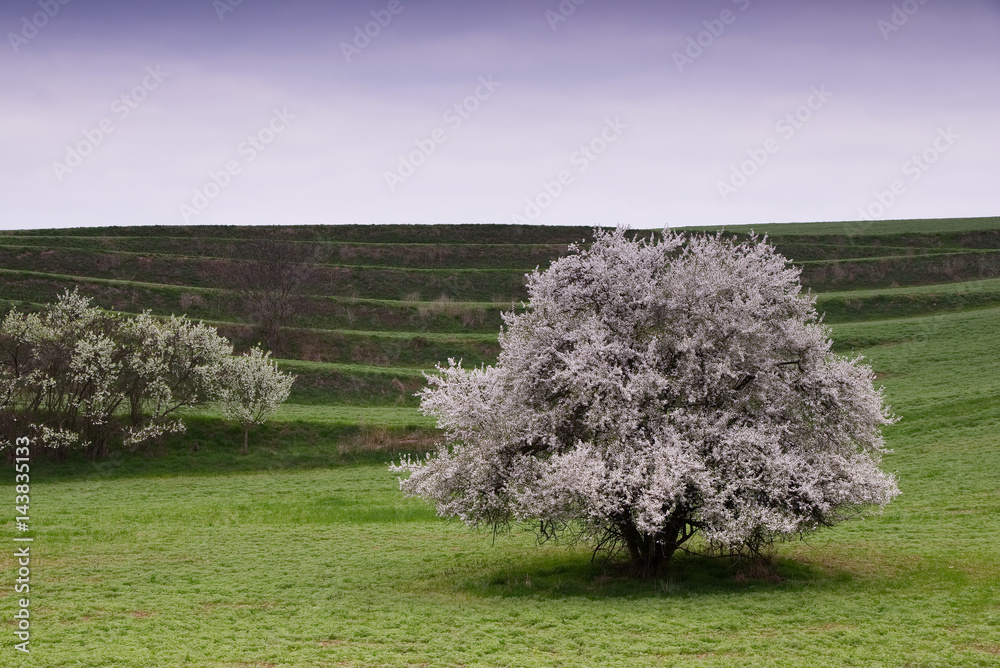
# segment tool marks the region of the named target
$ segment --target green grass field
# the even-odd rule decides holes
[[[1000,218],[963,218],[840,222],[737,225],[721,227],[695,228],[680,228],[685,229],[714,231],[721,229],[731,232],[747,232],[753,230],[760,234],[777,236],[849,235],[853,236],[874,235],[946,234],[988,230],[1000,230]]]
[[[897,473],[902,494],[878,517],[846,524],[778,547],[776,577],[755,577],[726,561],[683,555],[670,573],[652,581],[629,578],[616,565],[592,560],[586,545],[537,545],[532,534],[493,535],[436,518],[432,508],[401,496],[386,463],[401,454],[432,448],[435,433],[410,396],[426,370],[447,350],[474,350],[476,340],[441,331],[404,355],[329,362],[303,357],[280,362],[307,380],[274,420],[251,434],[251,454],[239,457],[240,432],[209,409],[192,413],[187,434],[168,439],[156,450],[94,462],[37,460],[31,466],[31,655],[14,652],[14,472],[6,475],[5,533],[0,550],[0,617],[8,630],[0,647],[0,665],[60,667],[521,666],[999,666],[1000,646],[1000,288],[993,277],[956,281],[819,291],[819,310],[828,310],[838,351],[868,357],[900,422],[888,429],[885,468]],[[967,232],[981,228],[930,221],[897,232]],[[361,331],[350,335],[398,343],[411,334]],[[455,242],[475,243],[458,229]],[[541,243],[522,229],[522,242]],[[350,229],[343,236],[376,233]]]

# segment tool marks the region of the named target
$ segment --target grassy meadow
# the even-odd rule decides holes
[[[191,412],[187,432],[139,453],[116,453],[104,461],[38,459],[31,464],[31,654],[14,651],[14,481],[8,467],[0,558],[0,665],[50,667],[531,666],[1000,666],[1000,282],[1000,219],[760,227],[797,264],[831,327],[838,352],[867,357],[900,421],[888,429],[885,468],[898,474],[902,494],[881,514],[778,546],[775,574],[750,573],[723,560],[681,555],[669,575],[638,581],[579,545],[536,544],[533,534],[494,535],[438,518],[426,503],[402,498],[386,463],[402,454],[433,448],[433,424],[415,408],[423,371],[449,356],[488,364],[495,356],[499,311],[523,299],[523,272],[545,265],[588,230],[489,226],[290,228],[282,234],[323,247],[323,266],[330,280],[309,297],[317,307],[289,333],[280,364],[300,376],[290,400],[267,425],[251,433],[251,454],[238,456],[242,433],[210,409]],[[190,314],[217,323],[243,346],[254,337],[231,297],[204,267],[223,258],[234,233],[226,228],[111,228],[0,233],[0,305],[33,308],[73,284],[108,309]]]

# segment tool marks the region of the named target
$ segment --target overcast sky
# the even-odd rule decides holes
[[[654,2],[641,0],[379,1],[175,0],[164,2],[77,0],[5,0],[0,10],[0,229],[133,224],[519,223],[650,226],[1000,215],[1000,0],[731,0]]]

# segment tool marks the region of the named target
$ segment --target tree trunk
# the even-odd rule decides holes
[[[105,459],[109,456],[109,448],[108,439],[102,436],[95,439],[88,451],[88,460],[92,462]]]
[[[261,324],[262,337],[271,352],[277,355],[279,352],[279,348],[281,333],[281,323],[274,317],[270,317]]]
[[[243,443],[240,455],[248,455],[248,441],[249,425],[244,425],[244,436]]]
[[[663,568],[668,568],[673,556],[679,547],[690,538],[693,532],[682,531],[687,523],[685,519],[676,519],[671,522],[660,532],[654,535],[641,533],[634,525],[630,517],[617,527],[629,551],[633,565],[639,570],[643,577],[655,577]]]

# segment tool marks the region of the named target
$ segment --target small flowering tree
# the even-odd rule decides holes
[[[37,445],[64,453],[73,449],[86,449],[92,458],[107,456],[112,441],[135,448],[163,434],[185,431],[185,427],[178,415],[182,408],[208,404],[224,395],[243,402],[254,419],[262,421],[275,395],[273,390],[266,400],[254,400],[267,384],[269,362],[258,354],[245,358],[232,356],[233,346],[212,327],[177,317],[158,319],[147,312],[131,318],[92,307],[88,298],[67,291],[39,313],[26,314],[12,309],[0,324],[0,451],[20,436],[31,435]],[[231,385],[246,382],[248,387]]]
[[[225,388],[224,370],[232,354],[232,344],[213,327],[174,316],[167,319],[155,318],[147,312],[135,317],[117,318],[118,329],[116,339],[123,361],[116,386],[126,408],[130,426],[123,439],[126,445],[138,444],[164,433],[183,432],[186,428],[178,416],[179,409],[206,404],[215,399]]]
[[[711,547],[753,554],[771,540],[836,524],[870,507],[884,505],[899,493],[894,477],[878,468],[884,449],[881,427],[892,422],[869,366],[831,354],[831,342],[810,297],[802,294],[797,271],[767,243],[736,243],[720,237],[667,235],[659,243],[630,241],[622,230],[598,233],[589,250],[572,246],[570,255],[529,276],[527,310],[505,315],[498,364],[469,370],[452,360],[431,377],[421,397],[421,411],[436,417],[445,437],[436,455],[417,461],[406,459],[392,469],[411,474],[400,482],[403,493],[435,502],[439,514],[498,529],[529,521],[544,538],[576,530],[610,551],[623,550],[648,575],[669,561],[677,549],[699,533]]]
[[[237,421],[244,429],[241,454],[248,454],[248,436],[251,426],[263,424],[288,397],[295,376],[279,371],[274,361],[269,359],[270,354],[255,346],[246,354],[228,359],[225,371],[225,386],[220,401],[223,412],[227,418]]]
[[[218,393],[222,364],[232,351],[232,345],[209,326],[179,318],[159,320],[147,313],[131,318],[103,311],[77,292],[66,292],[39,313],[9,312],[0,325],[0,407],[6,419],[0,421],[0,443],[11,443],[14,436],[30,433],[38,445],[62,452],[72,449],[87,449],[92,458],[106,456],[112,439],[134,447],[160,435],[185,429],[176,412],[183,408],[207,402]]]

